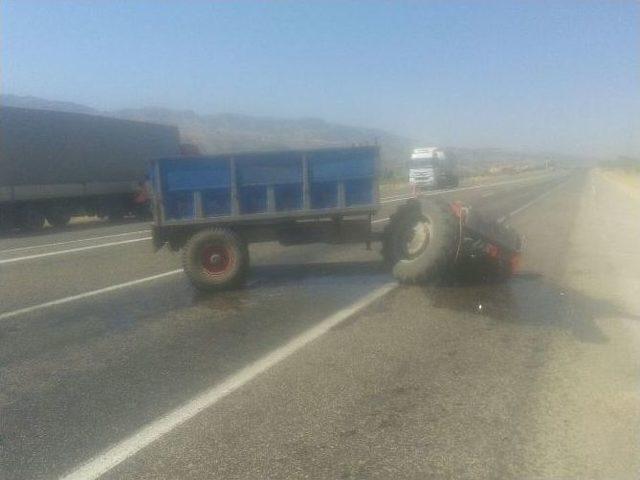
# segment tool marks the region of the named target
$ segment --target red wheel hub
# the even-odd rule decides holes
[[[219,275],[225,273],[229,268],[232,263],[234,256],[232,251],[227,247],[219,245],[209,245],[204,248],[202,252],[202,266],[210,275]]]

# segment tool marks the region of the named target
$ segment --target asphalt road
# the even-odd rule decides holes
[[[360,246],[309,246],[284,248],[272,243],[251,246],[253,269],[246,289],[212,295],[196,294],[181,274],[178,256],[166,251],[152,253],[146,224],[110,226],[82,225],[68,231],[0,239],[0,479],[57,478],[69,473],[79,478],[255,478],[638,478],[639,394],[640,257],[636,252],[640,203],[600,174],[581,172],[566,178],[560,175],[515,179],[436,194],[450,200],[460,199],[496,218],[515,212],[510,222],[528,238],[522,273],[506,283],[459,282],[445,285],[398,287],[380,263],[379,253]],[[380,228],[399,200],[392,198],[384,202],[376,226]]]

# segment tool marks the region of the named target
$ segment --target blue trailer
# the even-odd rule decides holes
[[[154,246],[159,249],[167,243],[172,250],[181,250],[184,270],[190,280],[197,288],[208,291],[237,286],[245,280],[249,266],[248,243],[278,240],[282,245],[313,243],[365,243],[368,247],[372,241],[382,240],[382,253],[398,279],[413,282],[430,276],[451,260],[451,254],[459,237],[458,218],[449,206],[423,199],[411,199],[397,208],[383,233],[372,232],[372,218],[379,206],[378,181],[379,148],[375,146],[356,147],[240,153],[208,156],[186,156],[158,159],[151,162],[154,220],[152,231]]]

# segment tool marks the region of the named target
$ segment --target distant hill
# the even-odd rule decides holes
[[[44,99],[39,97],[27,96],[20,96],[8,94],[0,95],[0,104],[8,106],[26,108],[49,110],[61,111],[77,113],[94,114],[101,114],[101,112],[97,110],[87,106],[71,102],[56,101]]]
[[[376,143],[380,145],[383,164],[388,170],[393,168],[407,158],[415,142],[409,139],[380,130],[335,124],[314,118],[285,118],[265,117],[231,114],[199,114],[190,110],[175,110],[164,108],[152,107],[111,111],[101,111],[82,105],[69,102],[59,102],[29,96],[1,95],[0,103],[7,106],[64,111],[108,116],[127,119],[174,125],[178,127],[184,143],[196,143],[205,153],[211,153],[256,150],[270,150],[292,148],[305,148],[370,144]]]
[[[182,111],[151,107],[149,108],[120,110],[111,113],[117,117],[145,121],[171,124],[178,126],[185,141],[197,144],[209,153],[248,150],[262,150],[357,145],[378,143],[381,147],[381,154],[386,165],[399,164],[403,158],[407,158],[413,144],[412,140],[380,130],[341,125],[314,118],[286,118],[264,117],[230,114],[201,115],[189,110]]]
[[[315,118],[282,118],[229,114],[200,114],[190,110],[178,110],[156,107],[102,111],[76,103],[54,101],[30,96],[0,95],[0,104],[17,107],[75,112],[173,125],[179,128],[183,142],[196,144],[206,153],[232,152],[237,151],[358,145],[376,143],[380,145],[383,167],[388,172],[394,171],[398,172],[414,147],[432,145],[427,141],[419,141],[377,129],[342,125]],[[496,167],[538,168],[550,159],[557,163],[579,163],[579,158],[549,153],[527,153],[497,148],[466,148],[444,146],[445,150],[457,159],[463,172],[468,175],[480,174]]]

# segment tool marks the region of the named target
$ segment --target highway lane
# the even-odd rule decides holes
[[[0,261],[21,257],[45,254],[96,245],[113,244],[143,238],[150,235],[149,223],[132,220],[114,224],[101,220],[93,220],[70,225],[63,230],[46,228],[36,234],[12,234],[0,236]],[[471,187],[489,188],[482,185],[503,184],[507,183],[515,186],[522,182],[527,182],[545,178],[549,175],[543,172],[533,174],[523,174],[511,177],[483,178],[481,183],[470,183],[464,180],[457,191]],[[381,200],[385,201],[393,199],[399,201],[408,196],[408,187],[404,185],[383,189]]]
[[[105,478],[488,478],[637,478],[640,417],[637,373],[640,366],[640,279],[637,274],[640,261],[636,245],[640,227],[628,219],[637,217],[640,206],[596,176],[576,178],[523,210],[512,222],[530,238],[523,273],[507,283],[489,284],[463,280],[452,284],[397,288],[230,395],[109,470]]]
[[[358,246],[342,247],[312,246],[284,248],[268,244],[251,248],[255,266],[248,289],[214,296],[196,295],[179,274],[104,295],[2,320],[0,324],[2,383],[0,402],[3,418],[1,461],[8,478],[46,478],[65,471],[188,398],[375,288],[390,281],[380,265],[378,254]],[[21,279],[2,285],[2,312],[36,303],[176,268],[178,259],[167,252],[154,255],[141,242],[1,265],[1,279]],[[508,185],[468,191],[463,194],[497,214],[504,214],[518,202],[528,202],[553,186],[559,180],[536,181],[516,188]],[[380,212],[381,219],[391,211],[391,205]],[[496,193],[482,197],[492,188]],[[464,192],[446,194],[461,197]]]
[[[0,252],[0,314],[62,298],[154,276],[175,270],[180,266],[179,256],[165,249],[153,255],[150,242],[138,239],[147,237],[146,231],[137,224],[127,226],[135,232],[142,232],[124,240],[109,238],[99,238],[81,246],[67,244],[43,247],[35,250]],[[482,188],[482,195],[476,189],[447,192],[437,195],[449,200],[457,199],[472,201],[485,211],[491,214],[492,204],[499,208],[508,208],[502,194],[495,198],[479,196],[497,192],[509,193],[511,201],[524,203],[528,197],[535,197],[537,188],[544,188],[548,183],[558,181],[556,176],[542,178],[524,179],[531,188],[521,188],[523,180],[518,178],[513,182],[498,182],[498,186]],[[310,254],[321,258],[330,247],[298,247],[286,250],[274,244],[252,246],[252,263],[259,265],[262,258],[271,259],[275,255],[283,255],[284,262],[292,254],[296,259]],[[396,202],[383,205],[377,217],[381,219],[386,218],[404,200],[400,199]],[[79,240],[76,232],[70,232],[68,237],[58,240],[66,242]],[[351,250],[362,257],[361,248],[357,246]],[[121,235],[123,226],[119,226],[119,232],[110,234]],[[378,259],[374,254],[363,258]],[[92,231],[90,237],[101,236]],[[376,228],[383,228],[383,224],[377,224]],[[295,257],[297,251],[305,252]],[[14,248],[26,248],[22,245]]]
[[[63,229],[46,228],[36,233],[11,233],[0,236],[0,254],[14,252],[46,249],[54,249],[62,245],[72,245],[76,243],[99,241],[109,239],[114,240],[118,238],[124,238],[128,235],[149,231],[149,222],[129,221],[118,223],[110,223],[106,221],[96,220],[80,224],[70,225]]]

